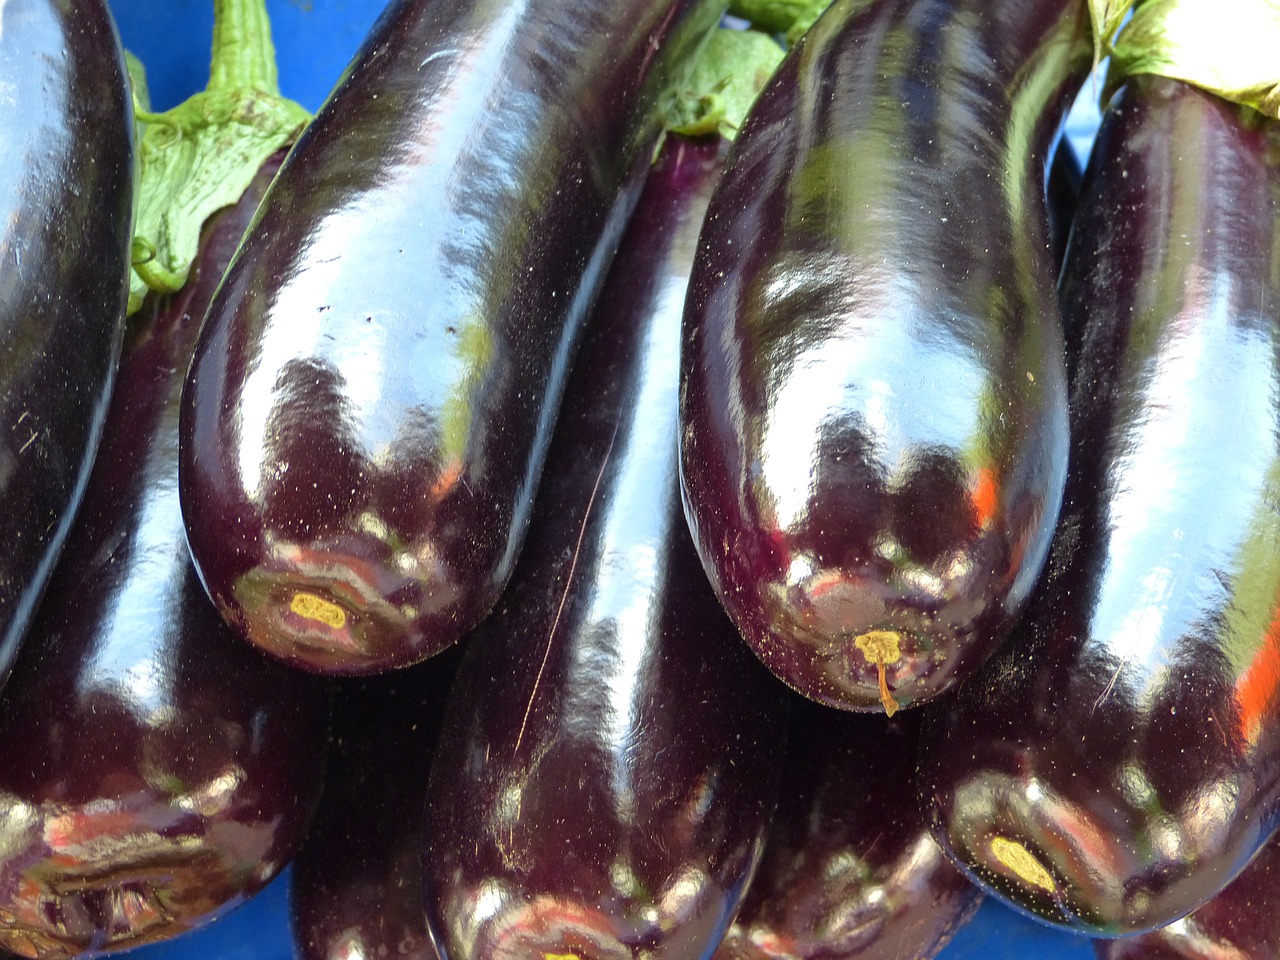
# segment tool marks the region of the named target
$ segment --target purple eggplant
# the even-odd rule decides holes
[[[316,817],[291,871],[290,920],[300,955],[307,960],[395,957],[399,960],[437,960],[438,954],[428,934],[422,903],[423,877],[421,856],[427,775],[438,741],[448,689],[456,669],[457,647],[417,666],[381,676],[344,680],[337,685],[325,786]]]
[[[925,960],[935,956],[978,908],[982,893],[947,858],[933,839],[916,798],[915,764],[922,717],[920,710],[889,718],[839,712],[806,700],[794,710],[782,782],[786,785],[770,827],[763,860],[735,921],[713,960]]]
[[[1081,191],[1083,170],[1080,160],[1074,149],[1064,139],[1058,145],[1054,152],[1048,176],[1046,189],[1053,263],[1060,268],[1064,257],[1075,208]],[[1067,352],[1069,369],[1071,352],[1069,346]]]
[[[705,957],[722,936],[759,856],[776,793],[785,732],[784,691],[741,643],[703,576],[682,517],[677,480],[677,380],[681,306],[702,212],[720,166],[722,140],[670,138],[654,169],[592,321],[565,400],[524,553],[496,612],[467,639],[430,780],[424,850],[427,919],[443,955],[453,960],[572,956],[581,959]]]
[[[1273,960],[1280,955],[1280,910],[1275,909],[1280,897],[1280,843],[1273,841],[1267,845],[1236,880],[1189,916],[1157,930],[1139,936],[1094,941],[1097,960]]]
[[[1064,0],[837,0],[798,43],[748,116],[708,215],[686,310],[682,372],[682,476],[686,510],[704,567],[740,632],[771,670],[799,692],[836,708],[891,711],[931,698],[969,674],[993,652],[1020,612],[1046,556],[1065,476],[1067,429],[1063,344],[1045,202],[1045,171],[1055,131],[1090,62],[1086,4]]]
[[[1280,125],[1176,81],[1138,77],[1109,105],[1090,162],[1063,271],[1061,297],[1069,325],[1079,325],[1081,348],[1071,386],[1072,464],[1062,515],[1045,577],[1016,635],[983,672],[936,711],[923,759],[925,798],[938,839],[987,889],[1052,924],[1106,937],[1134,933],[1170,923],[1202,904],[1239,873],[1280,822],[1280,413]]]
[[[7,675],[73,519],[100,436],[123,338],[130,256],[133,155],[133,123],[123,55],[110,13],[102,0],[17,0],[4,6],[0,45],[0,125],[4,146],[0,154],[0,249],[4,280],[0,285],[0,497],[0,681]]]
[[[178,419],[182,382],[202,313],[272,173],[266,167],[244,199],[208,226],[193,281],[181,294],[150,300],[132,321],[98,456],[75,524],[0,707],[0,944],[19,955],[47,960],[129,947],[173,936],[223,913],[264,886],[290,859],[320,792],[329,694],[322,680],[277,665],[230,632],[206,597],[188,558],[177,496]]]
[[[227,620],[261,649],[302,669],[340,675],[370,674],[416,662],[450,645],[492,609],[518,555],[579,330],[635,200],[659,130],[659,106],[722,11],[724,0],[551,0],[531,5],[492,0],[395,0],[381,17],[337,87],[286,161],[211,308],[189,375],[184,399],[181,492],[190,545],[203,582]]]

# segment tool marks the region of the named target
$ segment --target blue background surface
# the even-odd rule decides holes
[[[385,4],[380,0],[268,0],[277,50],[282,92],[313,111],[323,102]],[[212,0],[108,0],[125,44],[146,65],[153,109],[164,110],[204,87],[207,80],[212,14]],[[288,926],[288,870],[256,898],[208,927],[168,943],[123,953],[134,960],[291,960],[296,956]],[[1092,960],[1094,954],[1088,941],[1049,928],[988,900],[938,960]],[[1074,145],[1082,154],[1087,148],[1096,114],[1083,103],[1068,127]]]

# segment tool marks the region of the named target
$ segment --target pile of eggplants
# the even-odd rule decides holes
[[[228,913],[292,862],[291,925],[307,960],[394,955],[426,960],[926,960],[940,952],[987,892],[1046,923],[1095,937],[1100,959],[1274,957],[1280,943],[1270,918],[1280,797],[1280,124],[1177,80],[1132,76],[1110,101],[1084,178],[1055,138],[1090,65],[1090,10],[1083,0],[837,0],[793,44],[731,145],[717,132],[662,133],[661,123],[726,5],[715,0],[392,0],[297,145],[264,164],[242,199],[207,222],[189,282],[125,323],[135,139],[121,47],[99,0],[13,0],[0,11],[0,79],[25,91],[41,122],[0,102],[7,217],[0,269],[0,486],[8,509],[0,583],[0,780],[0,949],[39,960],[101,955],[172,937]],[[812,5],[765,3],[773,30],[813,21]]]

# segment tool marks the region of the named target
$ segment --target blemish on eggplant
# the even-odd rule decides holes
[[[289,610],[301,617],[319,622],[335,629],[342,629],[346,623],[346,613],[343,608],[314,594],[303,592],[294,593]]]
[[[990,842],[990,851],[994,858],[1026,883],[1052,894],[1057,893],[1057,885],[1049,871],[1037,857],[1020,842],[1001,836],[995,836]]]

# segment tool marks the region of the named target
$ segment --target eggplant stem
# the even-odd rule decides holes
[[[899,705],[892,695],[887,685],[886,666],[898,662],[901,658],[901,636],[897,631],[881,630],[874,630],[858,635],[853,642],[868,661],[876,665],[881,702],[887,716],[891,717],[899,710]]]
[[[278,96],[279,92],[277,65],[265,0],[215,0],[215,10],[209,90],[251,89]]]

